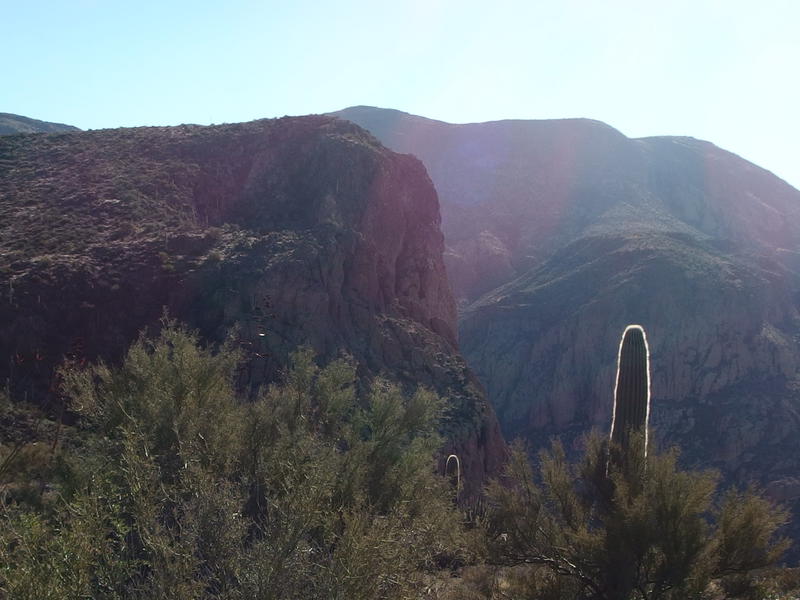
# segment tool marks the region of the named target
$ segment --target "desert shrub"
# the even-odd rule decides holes
[[[100,364],[87,369],[65,368],[62,375],[74,409],[81,415],[81,443],[60,458],[57,482],[58,500],[43,508],[5,502],[0,517],[0,596],[11,598],[357,598],[414,598],[425,575],[446,557],[457,556],[462,543],[460,520],[445,481],[434,473],[434,455],[441,442],[436,432],[442,401],[424,389],[408,397],[387,381],[375,381],[366,395],[357,392],[355,364],[342,359],[320,368],[309,350],[296,352],[282,382],[263,391],[254,402],[239,399],[233,382],[240,356],[230,344],[216,350],[202,346],[194,334],[169,322],[155,339],[142,338],[133,344],[119,368]]]
[[[716,493],[717,477],[713,472],[684,471],[677,467],[677,451],[647,452],[647,460],[628,460],[621,469],[609,462],[606,442],[596,435],[588,438],[585,456],[578,465],[570,464],[560,443],[540,454],[536,474],[523,448],[517,445],[506,468],[506,483],[493,482],[488,492],[494,507],[491,529],[492,542],[491,559],[505,565],[531,564],[544,566],[559,580],[571,581],[578,597],[611,600],[666,598],[703,598],[712,579],[724,582],[743,577],[775,563],[788,544],[775,534],[788,517],[786,513],[752,491],[726,493],[720,499]],[[643,457],[642,440],[638,438],[631,453]]]
[[[0,391],[0,504],[7,502],[23,503],[33,506],[40,506],[44,498],[47,483],[54,474],[56,451],[59,445],[59,428],[54,422],[46,418],[40,409],[23,403],[13,404],[5,391]]]

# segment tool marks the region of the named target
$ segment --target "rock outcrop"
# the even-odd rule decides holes
[[[437,196],[422,164],[413,157],[393,154],[357,126],[327,117],[301,117],[210,127],[140,128],[0,138],[0,209],[5,216],[0,226],[0,357],[0,378],[9,383],[15,397],[42,402],[57,389],[53,369],[66,355],[76,360],[116,359],[144,327],[156,327],[166,306],[170,315],[195,327],[209,340],[221,340],[234,328],[248,359],[241,376],[246,385],[257,386],[277,378],[291,350],[310,344],[324,360],[348,353],[360,363],[365,376],[384,375],[409,386],[423,383],[448,398],[446,429],[452,450],[461,453],[474,492],[486,473],[498,469],[504,446],[494,414],[457,349],[456,310],[445,273]]]

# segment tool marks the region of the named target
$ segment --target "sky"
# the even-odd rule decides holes
[[[354,105],[380,106],[455,123],[496,120],[585,117],[604,121],[628,136],[686,135],[710,141],[764,167],[800,189],[800,0],[552,0],[546,1],[462,0],[337,0],[224,1],[0,0],[0,110],[89,129],[126,126],[237,122],[260,118],[328,112]]]

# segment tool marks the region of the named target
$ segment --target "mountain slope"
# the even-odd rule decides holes
[[[79,129],[73,126],[57,123],[47,122],[9,113],[0,113],[0,135],[7,135],[19,133],[53,133],[69,131],[78,131]]]
[[[373,107],[353,107],[333,114],[362,125],[395,151],[414,154],[424,162],[440,195],[447,248],[447,264],[457,297],[467,302],[535,266],[559,248],[595,230],[630,229],[687,232],[702,238],[711,238],[749,250],[751,246],[790,249],[800,240],[797,224],[800,220],[797,190],[765,170],[711,144],[690,138],[663,137],[632,140],[605,124],[585,119],[530,121],[504,121],[457,125]]]
[[[800,498],[795,479],[800,473],[800,401],[800,322],[797,305],[800,288],[800,193],[771,173],[707,142],[679,137],[629,139],[607,125],[589,120],[517,121],[454,125],[381,109],[356,107],[336,113],[366,127],[391,148],[419,156],[427,166],[441,198],[447,267],[463,307],[460,328],[463,353],[488,389],[506,435],[521,435],[540,445],[555,433],[570,441],[591,427],[607,428],[610,420],[613,368],[620,333],[628,323],[641,323],[647,329],[652,351],[654,426],[661,442],[682,444],[688,462],[719,467],[731,478],[760,480],[782,498]]]
[[[235,328],[246,358],[241,380],[253,387],[276,379],[289,353],[301,345],[310,345],[325,359],[348,353],[362,365],[364,376],[384,374],[407,385],[425,384],[448,398],[447,430],[453,450],[462,455],[474,491],[486,472],[497,469],[504,447],[493,413],[457,350],[455,305],[443,269],[439,208],[435,191],[420,161],[390,152],[359,127],[327,117],[305,117],[210,127],[192,126],[126,129],[0,138],[0,209],[6,217],[0,224],[0,319],[2,327],[0,379],[9,381],[14,397],[42,402],[58,389],[53,369],[65,355],[75,360],[117,359],[144,326],[156,327],[165,306],[171,316],[197,327],[207,339],[220,340]]]

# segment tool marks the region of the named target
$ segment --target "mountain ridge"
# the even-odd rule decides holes
[[[596,122],[568,121],[527,121],[525,132],[499,132],[495,122],[471,126],[482,135],[463,133],[462,126],[434,122],[435,132],[417,127],[426,119],[412,116],[415,126],[397,121],[395,112],[378,127],[363,119],[359,121],[392,148],[421,156],[437,186],[443,208],[443,227],[448,240],[449,268],[458,297],[469,300],[492,288],[475,282],[479,277],[460,257],[464,254],[485,254],[509,275],[515,262],[527,265],[540,259],[553,249],[553,236],[534,227],[520,238],[520,218],[543,227],[556,227],[561,220],[573,230],[562,228],[558,235],[578,235],[582,227],[610,208],[627,204],[646,207],[668,217],[677,217],[682,230],[688,225],[714,237],[736,238],[750,233],[708,231],[708,225],[721,226],[737,225],[741,231],[745,218],[727,219],[720,215],[689,214],[704,205],[720,214],[721,209],[701,197],[706,186],[724,187],[728,171],[737,177],[731,198],[747,210],[749,200],[735,189],[750,186],[744,193],[767,198],[776,197],[773,206],[764,205],[767,210],[796,213],[796,190],[767,171],[707,142],[685,137],[628,138],[612,128],[598,127]],[[675,175],[693,170],[691,185],[698,189],[678,189]],[[708,198],[718,198],[731,190],[712,190]],[[580,219],[571,218],[564,210],[583,211]],[[758,236],[772,246],[771,230]],[[791,231],[791,242],[782,245],[789,248],[798,239],[797,231]],[[380,119],[380,112],[366,111],[372,120]],[[562,195],[560,203],[553,201],[554,195]],[[465,237],[468,248],[458,247]],[[652,195],[658,185],[660,193]]]
[[[419,122],[440,125],[448,127],[459,128],[467,126],[480,126],[507,123],[515,124],[568,123],[584,123],[593,125],[613,131],[631,141],[665,140],[686,141],[703,145],[709,145],[725,153],[740,159],[782,181],[792,188],[797,189],[790,183],[769,169],[758,164],[735,152],[719,146],[712,141],[686,134],[663,134],[640,136],[628,136],[612,125],[601,120],[589,117],[570,117],[535,119],[515,118],[508,118],[483,121],[454,122],[431,118],[404,111],[398,109],[377,107],[366,105],[356,105],[334,111],[323,113],[347,119],[349,114],[358,122],[362,122],[367,114],[380,116],[382,112],[397,117],[408,117]]]
[[[374,133],[387,147],[417,155],[424,162],[439,193],[442,208],[446,266],[459,302],[461,348],[487,390],[507,437],[523,436],[535,449],[546,445],[551,436],[559,436],[573,450],[588,429],[608,430],[614,365],[620,332],[630,323],[640,323],[647,329],[653,368],[653,427],[658,444],[679,444],[684,450],[683,460],[693,465],[718,468],[728,479],[744,484],[755,480],[800,509],[800,489],[794,482],[800,469],[798,390],[800,386],[800,192],[770,172],[708,142],[679,136],[634,139],[584,122],[531,122],[522,127],[440,125],[388,116],[383,121],[378,110],[370,113]],[[359,113],[339,112],[370,128]]]

